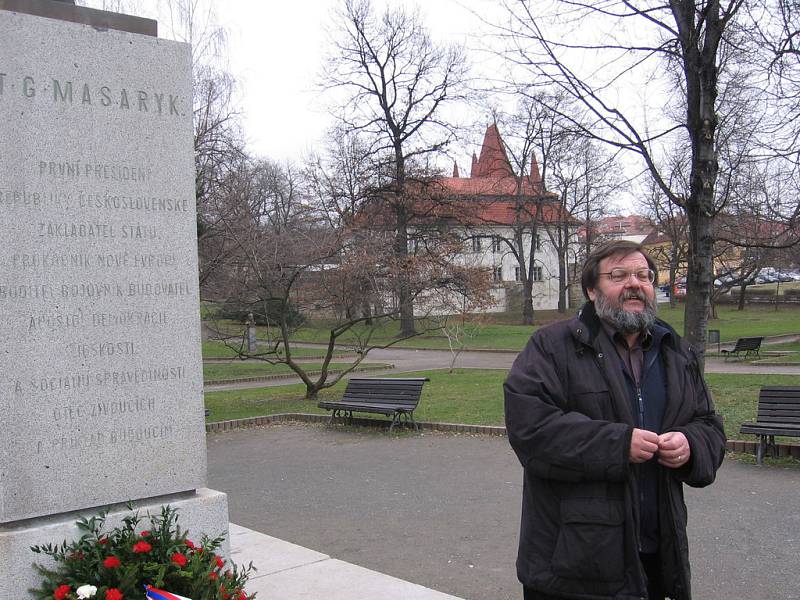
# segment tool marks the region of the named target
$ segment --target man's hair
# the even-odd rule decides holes
[[[588,290],[596,287],[600,274],[600,262],[608,257],[615,256],[624,257],[636,252],[641,253],[645,258],[649,267],[655,274],[654,286],[658,285],[658,271],[655,263],[640,243],[627,240],[614,240],[596,248],[589,254],[583,266],[581,278],[581,285],[584,296],[589,300]]]

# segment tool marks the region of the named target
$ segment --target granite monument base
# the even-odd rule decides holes
[[[41,578],[32,567],[34,563],[50,566],[49,557],[33,553],[29,547],[48,543],[59,544],[63,541],[77,538],[80,534],[74,522],[82,516],[89,517],[97,514],[100,508],[32,519],[15,523],[0,525],[0,554],[3,558],[0,562],[0,599],[20,599],[33,597],[27,590],[40,586]],[[137,501],[133,502],[133,512],[138,512],[140,516],[160,513],[161,507],[167,504],[178,509],[178,523],[182,530],[187,530],[192,540],[199,541],[203,534],[214,537],[224,534],[225,541],[220,553],[227,559],[231,555],[228,534],[228,510],[226,494],[211,489],[200,489],[195,491]],[[106,521],[107,528],[112,528],[122,523],[122,519],[131,513],[124,504],[111,506]]]

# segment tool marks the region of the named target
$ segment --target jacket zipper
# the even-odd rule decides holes
[[[638,407],[638,416],[639,418],[638,423],[640,428],[644,429],[644,407],[640,384],[636,383],[636,391]],[[645,500],[643,487],[637,486],[639,494],[639,501],[640,511],[642,506],[644,506]],[[637,543],[639,552],[642,553],[641,539],[640,535],[637,535]],[[639,525],[637,523],[637,533],[639,529]]]

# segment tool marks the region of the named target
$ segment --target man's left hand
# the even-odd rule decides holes
[[[659,435],[658,463],[669,468],[679,468],[689,461],[691,454],[690,446],[686,437],[682,432],[673,431]]]

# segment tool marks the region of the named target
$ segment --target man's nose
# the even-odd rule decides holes
[[[642,287],[642,283],[637,276],[635,272],[629,274],[626,280],[625,287],[628,287],[638,289]]]

